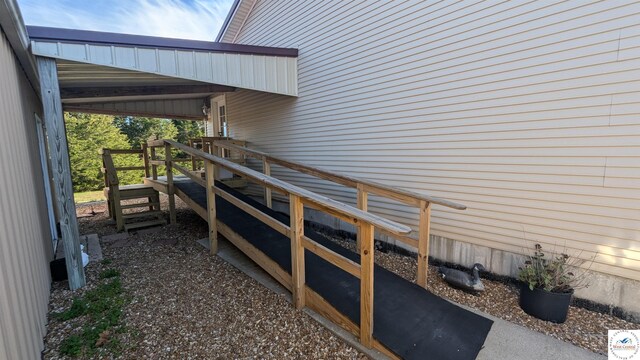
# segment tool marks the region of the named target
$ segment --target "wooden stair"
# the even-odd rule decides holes
[[[105,177],[105,184],[104,193],[108,202],[109,214],[116,222],[118,231],[161,225],[166,225],[166,221],[160,208],[160,203],[159,192],[150,185],[143,184],[123,185],[119,185],[119,181],[117,171],[120,170],[138,169],[138,167],[128,167],[118,168],[114,166],[112,155],[112,151],[117,154],[126,153],[140,153],[146,160],[146,147],[141,150],[125,150],[119,149],[115,150],[103,149],[102,154]],[[145,160],[145,173],[148,173],[148,171]],[[139,211],[141,208],[146,208],[145,210]],[[132,210],[125,213],[124,210]]]

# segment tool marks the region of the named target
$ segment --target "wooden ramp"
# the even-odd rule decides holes
[[[218,181],[212,182],[214,169],[207,167],[212,181],[204,181],[185,172],[186,176],[172,177],[170,162],[164,161],[169,170],[167,178],[146,179],[146,183],[161,191],[178,196],[205,220],[209,222],[213,253],[216,248],[216,234],[220,233],[264,269],[292,293],[297,308],[307,306],[358,336],[363,344],[381,351],[392,358],[418,359],[428,358],[443,359],[475,359],[482,346],[493,321],[463,309],[396,275],[373,264],[373,225],[403,234],[403,227],[384,222],[378,218],[365,216],[356,209],[344,208],[273,178],[260,176],[255,172],[223,159],[200,152],[174,142],[150,142],[150,145],[163,146],[170,145],[233,171],[241,172],[252,180],[290,194],[292,217],[279,213]],[[354,215],[353,222],[358,224],[361,252],[356,254],[328,240],[302,222],[303,205],[320,208],[341,218],[348,212]],[[304,202],[300,201],[299,195],[305,195]]]

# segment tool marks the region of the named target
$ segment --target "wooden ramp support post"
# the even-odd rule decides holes
[[[265,190],[264,195],[266,205],[268,208],[272,208],[272,190],[269,186],[265,186]],[[263,165],[263,173],[268,176],[271,176],[271,167],[266,157],[262,159]]]
[[[368,193],[364,190],[364,186],[361,184],[357,184],[357,208],[363,211],[368,211]],[[357,251],[360,251],[361,247],[361,233],[359,230],[357,233],[356,243],[356,247]]]
[[[420,215],[419,222],[418,257],[417,278],[416,283],[420,286],[426,289],[427,288],[428,266],[430,231],[431,204],[424,200],[420,200],[419,217]]]
[[[368,223],[361,223],[358,227],[358,235],[361,241],[360,253],[361,263],[360,288],[360,342],[366,347],[371,348],[373,344],[373,305],[374,267],[374,226]]]
[[[171,225],[176,223],[175,197],[175,191],[173,181],[172,161],[171,146],[168,142],[165,146],[165,160],[167,183],[167,188],[169,200],[170,221]]]
[[[146,142],[141,145],[144,168],[145,177],[147,178],[151,176],[150,170],[149,157],[148,146]]]
[[[38,72],[40,80],[40,91],[43,104],[44,119],[49,141],[49,146],[55,190],[56,201],[60,216],[60,224],[65,253],[66,267],[71,290],[75,290],[84,286],[86,282],[81,255],[79,229],[78,229],[71,177],[71,173],[66,134],[61,102],[56,63],[55,59],[43,57],[36,57]]]
[[[215,198],[216,197],[215,186],[215,170],[214,172],[215,165],[211,162],[205,160],[206,186],[207,206],[207,210],[209,229],[210,253],[213,255],[217,254],[218,249],[217,228],[216,201]]]
[[[304,208],[303,204],[298,196],[290,194],[290,231],[292,272],[292,297],[296,309],[302,309],[305,305],[305,272],[304,249],[302,241],[304,234]]]

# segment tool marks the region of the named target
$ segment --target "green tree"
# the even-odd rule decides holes
[[[118,129],[124,134],[125,134],[131,147],[135,148],[139,148],[141,143],[145,142],[151,137],[156,136],[161,139],[176,139],[178,134],[178,130],[170,119],[164,119],[141,117],[133,117],[129,116],[123,117],[118,116],[113,119],[113,122]]]
[[[177,135],[175,140],[184,144],[188,144],[189,139],[195,138],[199,138],[204,136],[204,121],[178,120],[175,119],[171,121],[177,130]]]
[[[99,152],[102,148],[115,148],[126,149],[131,148],[126,135],[122,134],[114,124],[112,116],[79,113],[65,113],[65,118],[71,168],[71,174],[74,187],[74,191],[81,191],[100,190],[104,185],[103,174],[101,173],[102,161]],[[114,159],[115,166],[139,166],[143,163],[137,155],[116,155]],[[118,173],[119,179],[122,184],[139,183],[144,172],[133,172],[129,171]]]

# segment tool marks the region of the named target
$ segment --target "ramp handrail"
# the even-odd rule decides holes
[[[283,159],[272,155],[235,144],[225,139],[213,140],[213,148],[221,148],[236,151],[262,161],[264,174],[271,175],[271,164],[275,164],[309,175],[322,179],[327,180],[349,187],[357,189],[357,205],[362,211],[367,211],[369,193],[397,201],[419,209],[419,224],[416,241],[413,237],[386,233],[417,249],[418,257],[418,262],[416,278],[416,283],[426,289],[427,281],[430,228],[431,204],[436,204],[459,210],[465,210],[466,206],[448,200],[390,186],[366,179],[358,178],[338,172],[311,166],[297,162]],[[270,208],[272,200],[270,191],[265,191],[265,201]],[[357,243],[358,248],[360,241],[358,236]]]
[[[175,210],[173,178],[173,169],[180,171],[200,185],[205,185],[207,196],[207,215],[211,252],[215,254],[217,250],[217,238],[218,228],[215,203],[216,194],[291,239],[291,282],[290,287],[295,306],[299,309],[305,306],[306,289],[305,284],[305,250],[310,251],[337,267],[360,279],[360,323],[359,330],[360,340],[366,347],[372,347],[374,343],[373,338],[374,230],[378,229],[401,237],[411,232],[409,227],[328,198],[222,158],[171,140],[150,140],[147,145],[151,150],[153,173],[153,179],[157,181],[157,167],[163,163],[155,158],[155,148],[164,147],[168,194],[172,223],[175,222]],[[360,241],[360,263],[355,262],[325,247],[304,235],[304,205],[319,210],[355,225]],[[216,187],[215,180],[218,166],[287,196],[290,204],[290,222],[288,227],[272,217],[220,188]],[[187,169],[173,163],[171,151],[172,147],[205,162],[205,182]]]

